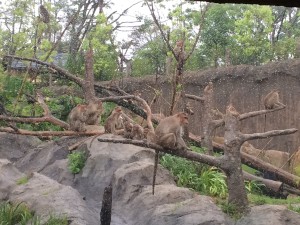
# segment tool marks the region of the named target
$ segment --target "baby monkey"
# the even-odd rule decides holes
[[[133,124],[130,122],[126,120],[124,123],[124,133],[123,137],[128,139],[132,139],[133,137],[133,131],[132,133],[133,129]]]

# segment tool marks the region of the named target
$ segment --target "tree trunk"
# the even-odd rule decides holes
[[[225,120],[224,151],[224,155],[227,160],[226,163],[228,168],[225,172],[227,176],[228,194],[229,194],[228,199],[228,203],[232,204],[236,206],[238,211],[242,213],[246,212],[248,209],[248,201],[245,187],[244,183],[244,179],[242,170],[240,154],[240,148],[242,144],[242,140],[239,138],[240,122],[238,118],[239,115],[232,105],[229,105],[226,110]]]
[[[88,102],[94,98],[95,96],[94,82],[93,65],[93,51],[91,46],[90,49],[86,52],[85,61],[85,75],[84,90],[84,94],[86,102]]]

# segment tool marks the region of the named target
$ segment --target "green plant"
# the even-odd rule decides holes
[[[51,215],[50,216],[50,217],[46,223],[43,225],[68,225],[68,221],[66,216],[62,217],[58,217]]]
[[[70,171],[74,174],[75,174],[79,173],[84,166],[85,165],[86,157],[85,153],[80,151],[76,152],[74,152],[68,155],[68,167]]]
[[[245,181],[245,187],[248,193],[253,193],[262,194],[262,189],[260,188],[265,187],[265,185],[256,181]]]
[[[298,206],[294,206],[296,205],[289,204],[288,207],[288,209],[298,213],[300,213],[300,207]]]
[[[18,185],[26,184],[27,183],[29,179],[28,180],[28,176],[25,176],[17,180],[16,184],[17,182],[17,186]]]
[[[227,196],[227,190],[226,179],[225,181],[226,176],[215,167],[210,167],[210,168],[202,170],[200,176],[197,180],[196,190],[201,190],[210,195],[219,197],[224,198]]]
[[[25,225],[27,221],[29,221],[32,217],[32,215],[28,208],[22,203],[16,204],[18,205],[13,205],[8,202],[3,202],[5,203],[1,203],[0,208],[0,224],[3,225],[11,225],[20,224]]]
[[[15,205],[12,204],[8,202],[2,202],[4,203],[0,203],[0,225],[40,225],[42,224],[39,217],[34,215],[33,214],[24,203],[19,203]],[[68,225],[68,221],[66,216],[59,217],[57,216],[50,215],[50,216],[46,223],[43,223],[43,225]]]
[[[191,188],[201,193],[202,192],[213,196],[217,196],[223,198],[227,196],[227,188],[225,180],[225,175],[218,170],[218,169],[214,167],[210,167],[204,164],[192,162],[182,158],[166,154],[161,158],[160,162],[163,166],[170,170],[173,175],[177,177],[177,183],[179,186],[183,186]],[[202,149],[198,148],[197,151],[203,151]]]
[[[242,216],[241,212],[240,214],[238,208],[233,204],[226,202],[221,202],[220,206],[221,206],[222,211],[228,215],[232,218],[236,220],[240,219]]]

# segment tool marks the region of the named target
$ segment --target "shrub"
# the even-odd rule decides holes
[[[71,172],[71,173],[75,174],[79,173],[84,166],[85,165],[86,157],[85,153],[81,151],[77,152],[74,152],[68,155],[68,167]]]
[[[227,193],[227,188],[225,180],[225,175],[218,170],[218,169],[214,167],[210,167],[204,164],[192,162],[182,158],[165,154],[161,159],[160,163],[165,167],[170,170],[173,175],[177,177],[177,183],[179,186],[183,186],[191,188],[199,192],[202,192],[209,195],[213,196],[217,196],[222,198],[226,197]]]

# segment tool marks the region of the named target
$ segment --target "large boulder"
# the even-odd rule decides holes
[[[0,197],[0,201],[8,200],[13,203],[17,204],[21,202],[26,203],[26,205],[38,215],[39,215],[42,221],[46,221],[50,215],[59,216],[65,216],[66,214],[71,225],[88,225],[97,224],[98,221],[88,207],[82,197],[78,192],[78,191],[69,186],[62,185],[55,181],[43,175],[36,173],[25,174],[20,172],[7,160],[0,159],[0,188],[1,192]],[[22,178],[26,178],[24,182],[19,182]]]
[[[286,206],[276,205],[263,205],[259,206],[256,206],[252,207],[250,213],[242,218],[238,221],[237,221],[236,225],[299,225],[300,223],[300,214],[296,213],[292,211],[288,210]]]
[[[37,137],[31,136],[19,135],[2,132],[0,132],[0,158],[5,158],[13,162],[21,158],[26,154],[28,150],[33,148],[40,144],[41,142]]]

